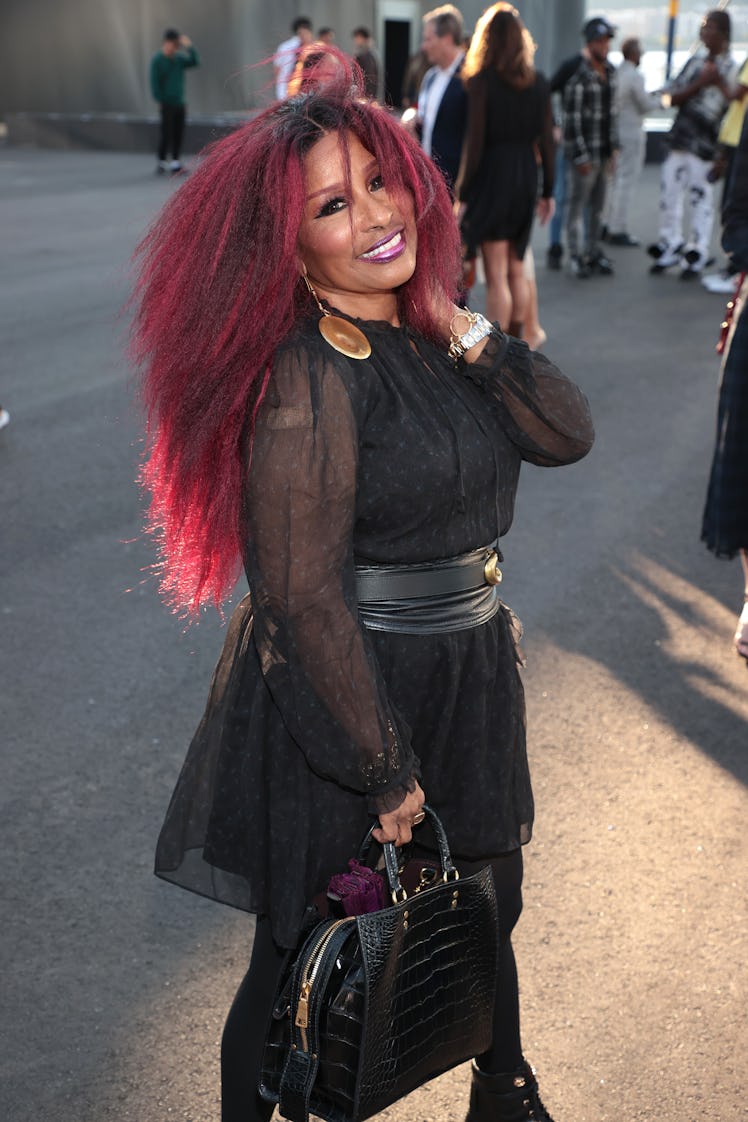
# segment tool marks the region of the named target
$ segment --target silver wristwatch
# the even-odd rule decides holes
[[[450,342],[448,350],[449,357],[456,361],[468,350],[489,334],[492,329],[492,325],[486,317],[479,313],[472,312],[467,309],[462,309],[454,315],[450,323]],[[457,325],[459,321],[464,319],[468,324],[468,330],[462,334],[458,334]]]

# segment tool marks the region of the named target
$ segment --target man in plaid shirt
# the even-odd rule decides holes
[[[604,254],[600,245],[602,219],[608,179],[618,145],[614,69],[607,59],[610,41],[616,30],[606,19],[598,17],[587,21],[582,30],[587,48],[575,73],[566,85],[564,93],[564,142],[567,165],[567,237],[570,256],[569,269],[572,275],[581,278],[593,274],[610,275],[613,271],[613,264]]]

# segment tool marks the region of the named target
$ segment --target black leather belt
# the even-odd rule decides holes
[[[501,572],[498,567],[499,555],[494,547],[485,547],[456,557],[406,565],[356,565],[356,583],[360,617],[365,626],[375,630],[415,633],[436,633],[475,627],[487,622],[497,613],[500,605],[497,586],[501,579]]]

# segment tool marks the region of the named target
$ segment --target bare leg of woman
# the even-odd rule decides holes
[[[498,322],[503,330],[507,330],[512,316],[512,296],[509,284],[508,271],[509,243],[505,241],[482,242],[481,248],[486,279],[486,315],[489,320]]]
[[[509,333],[519,338],[523,337],[523,332],[528,302],[528,289],[524,261],[517,256],[514,246],[510,245],[508,255],[508,277],[512,300],[512,318],[509,322]]]
[[[739,618],[738,625],[735,635],[735,644],[738,654],[742,657],[748,660],[748,550],[744,549],[739,552],[740,554],[744,577],[744,600],[743,609]]]
[[[528,299],[524,323],[524,337],[531,350],[538,350],[546,343],[547,336],[539,321],[538,296],[535,272],[535,263],[532,249],[528,247],[524,258],[525,274],[527,285]]]

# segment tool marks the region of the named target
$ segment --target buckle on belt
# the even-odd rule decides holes
[[[488,555],[487,559],[484,566],[484,578],[487,584],[494,585],[500,584],[504,576],[498,566],[498,553],[493,549]]]

